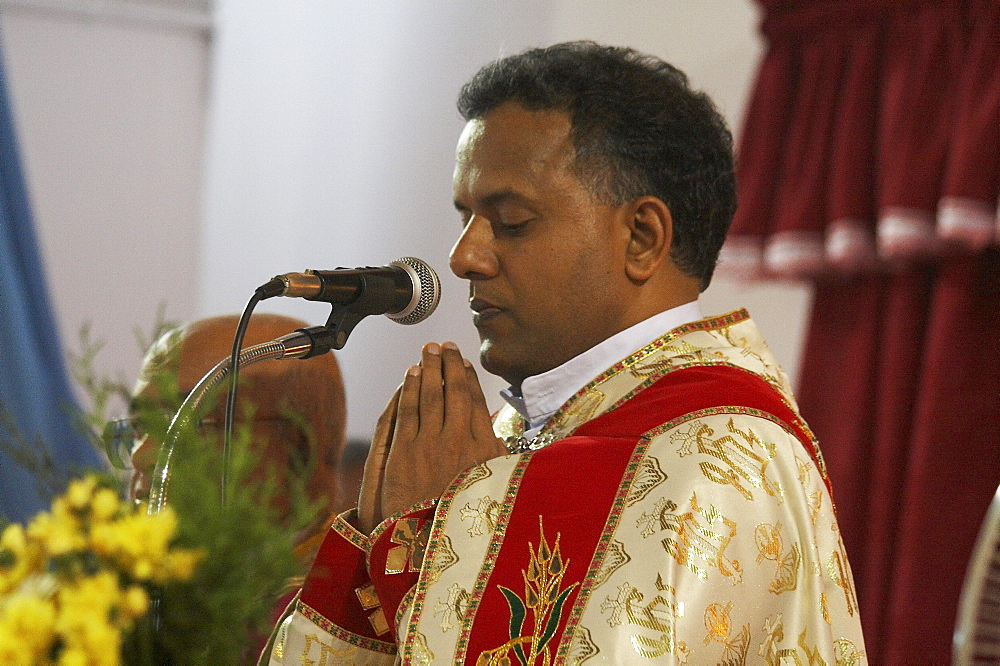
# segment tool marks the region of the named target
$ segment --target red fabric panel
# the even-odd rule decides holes
[[[869,232],[879,227],[879,250],[884,263],[910,262],[941,253],[947,244],[937,242],[932,232],[941,209],[941,237],[958,240],[971,252],[1000,241],[990,222],[1000,190],[1000,4],[992,0],[758,0],[765,10],[761,28],[768,42],[743,124],[737,162],[739,206],[719,273],[799,277],[833,272],[848,275],[871,267],[875,247]],[[758,260],[753,248],[769,248]]]
[[[903,488],[904,502],[899,523],[899,541],[885,643],[888,664],[948,662],[956,609],[967,562],[986,511],[1000,481],[1000,342],[1000,251],[990,251],[976,258],[958,258],[943,265],[937,278],[923,351],[924,363],[916,406],[909,462]]]
[[[766,55],[757,72],[757,79],[747,111],[737,158],[739,177],[739,205],[730,229],[730,235],[764,238],[771,234],[776,192],[780,179],[784,140],[784,131],[788,121],[794,82],[788,79],[787,72],[795,70],[796,50],[784,44],[776,44]]]
[[[1000,194],[1000,121],[1000,3],[995,0],[971,0],[969,7],[970,35],[967,61],[962,68],[957,93],[957,111],[952,144],[944,186],[944,195],[967,197],[995,205]]]
[[[467,653],[467,663],[474,663],[482,652],[500,647],[510,639],[510,609],[500,586],[507,588],[523,599],[525,594],[524,571],[528,570],[530,559],[529,549],[538,552],[541,526],[549,548],[554,549],[557,537],[565,575],[559,590],[564,590],[575,584],[562,609],[557,630],[549,649],[557,646],[574,602],[588,570],[623,475],[637,443],[634,438],[596,438],[570,437],[534,453],[519,487],[516,505],[506,529],[503,544],[476,615]],[[525,632],[534,626],[530,614],[524,625]]]
[[[885,59],[886,65],[879,123],[879,204],[881,208],[896,206],[919,209],[931,213],[936,212],[953,114],[955,81],[962,64],[964,42],[959,1],[955,0],[937,0],[933,2],[917,3],[898,12],[891,25]]]
[[[872,663],[948,663],[955,612],[969,552],[1000,476],[1000,346],[994,339],[1000,330],[1000,253],[993,251],[977,259],[957,257],[938,267],[926,267],[894,275],[874,276],[843,283],[818,285],[803,366],[799,401],[803,413],[822,444],[844,538],[854,571],[867,646]]]
[[[392,636],[377,637],[367,619],[367,614],[362,612],[360,603],[354,591],[371,583],[366,568],[365,552],[331,529],[328,533],[304,582],[300,600],[340,627],[354,633],[371,639],[392,642]]]

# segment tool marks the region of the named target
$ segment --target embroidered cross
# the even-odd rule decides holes
[[[424,521],[422,526],[419,518],[408,518],[397,521],[390,541],[398,545],[391,547],[387,554],[385,574],[398,574],[404,572],[408,569],[415,572],[420,570],[429,536],[432,521]]]

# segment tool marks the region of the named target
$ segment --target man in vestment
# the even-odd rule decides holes
[[[627,49],[578,42],[531,50],[486,65],[462,90],[458,106],[467,122],[455,155],[454,196],[462,231],[451,253],[451,271],[468,282],[482,366],[510,383],[504,408],[491,421],[475,373],[453,343],[426,345],[377,424],[357,508],[336,518],[307,579],[262,657],[272,663],[574,663],[865,663],[855,591],[817,443],[800,417],[786,377],[745,310],[703,319],[696,298],[708,284],[735,206],[731,135],[707,95],[690,90],[685,75],[663,61]]]
[[[255,453],[259,456],[258,474],[274,476],[280,487],[286,487],[291,477],[309,470],[308,491],[310,499],[320,505],[317,523],[297,536],[296,551],[304,562],[303,574],[311,562],[333,516],[354,503],[340,497],[339,461],[345,441],[346,403],[339,366],[332,353],[310,359],[256,364],[241,370],[241,389],[236,412],[239,426],[248,428]],[[180,402],[217,363],[230,355],[239,316],[225,315],[199,320],[164,333],[146,352],[133,393],[130,418],[119,423],[119,434],[130,437],[130,463],[134,471],[128,488],[132,500],[148,500],[160,442],[143,427],[143,415],[162,412],[167,423],[180,406]],[[251,316],[244,339],[246,346],[264,343],[308,325],[287,316],[261,313]],[[202,421],[201,430],[207,436],[222,437],[224,401],[220,398]],[[274,497],[279,511],[285,513],[290,510],[289,497],[280,493]]]

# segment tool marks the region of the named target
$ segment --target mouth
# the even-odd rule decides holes
[[[473,320],[474,324],[478,326],[498,316],[503,312],[502,308],[495,305],[488,300],[476,297],[470,301],[470,308],[474,311]]]

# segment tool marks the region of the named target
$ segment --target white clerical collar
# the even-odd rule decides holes
[[[527,422],[525,436],[531,436],[573,395],[588,382],[612,365],[625,358],[670,330],[688,322],[700,320],[702,316],[699,304],[696,300],[657,314],[616,334],[557,367],[544,373],[526,378],[522,383],[519,396],[512,388],[502,390],[501,395]]]

